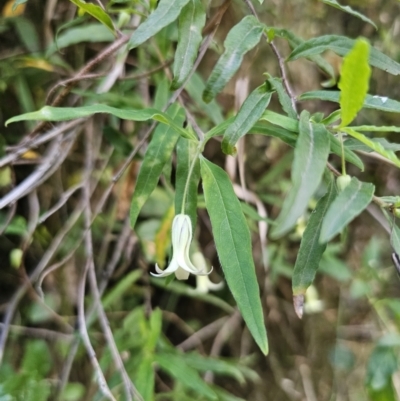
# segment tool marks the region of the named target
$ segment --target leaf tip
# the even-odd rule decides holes
[[[208,104],[209,103],[210,103],[213,98],[213,96],[207,89],[205,90],[204,91],[202,97],[203,101]]]
[[[265,356],[268,355],[269,352],[268,341],[265,341],[265,343],[261,345],[260,344],[260,348],[262,352]]]
[[[227,140],[224,138],[221,146],[223,153],[227,155],[236,156],[237,152],[237,150],[236,146],[232,146],[229,142],[229,140]]]
[[[300,319],[302,319],[304,310],[304,295],[302,294],[298,294],[300,295],[294,295],[293,298],[293,303],[296,314],[299,318]]]

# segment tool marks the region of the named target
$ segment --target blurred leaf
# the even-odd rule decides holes
[[[17,94],[20,105],[22,111],[26,113],[35,110],[35,104],[32,95],[30,86],[23,75],[19,75],[15,78],[14,87]],[[31,129],[33,128],[34,124],[33,122],[27,122],[27,126]]]
[[[28,51],[34,53],[40,51],[40,40],[34,25],[31,21],[21,16],[12,20],[12,21],[16,29],[19,38],[22,42]]]
[[[150,354],[145,354],[141,360],[137,370],[137,374],[134,381],[136,388],[143,398],[143,400],[150,401],[154,400],[155,380],[155,375],[153,366],[154,362],[154,355]]]
[[[380,338],[377,345],[381,347],[400,347],[400,333],[391,332],[384,335],[384,336]],[[399,312],[400,302],[399,300],[390,299],[386,299],[384,300],[385,304],[391,304],[392,308],[398,312]]]
[[[367,94],[364,101],[363,108],[370,108],[383,111],[396,113],[400,113],[400,102],[382,96],[372,95]],[[340,91],[326,91],[322,90],[320,91],[312,91],[304,93],[300,96],[298,98],[299,101],[316,99],[338,103],[339,103],[340,99]]]
[[[339,109],[334,111],[325,118],[324,117],[321,121],[321,123],[327,126],[331,125],[337,121],[341,118],[341,110]]]
[[[184,8],[183,8],[179,18],[179,35],[177,48],[175,54],[175,60],[173,70],[174,79],[171,84],[172,89],[178,89],[185,81],[192,69],[195,61],[202,38],[202,30],[205,24],[206,18],[205,10],[200,0],[190,0]]]
[[[191,98],[197,103],[198,109],[203,111],[206,116],[216,125],[217,125],[224,121],[224,118],[221,112],[221,108],[219,104],[214,100],[208,103],[205,103],[202,98],[202,93],[205,87],[205,85],[202,79],[198,73],[194,73],[188,82],[185,87]]]
[[[169,208],[173,201],[171,192],[164,189],[160,187],[156,187],[149,197],[146,202],[143,206],[140,213],[141,216],[146,218],[151,217],[155,217],[160,220],[167,212]]]
[[[329,359],[331,364],[334,369],[343,370],[341,371],[349,372],[353,369],[356,359],[354,354],[351,349],[342,344],[338,344],[329,352]]]
[[[86,42],[91,42],[95,43],[102,42],[111,42],[115,40],[115,36],[112,34],[108,28],[101,24],[94,23],[90,24],[87,23],[83,26],[69,29],[61,34],[57,37],[57,41],[50,45],[46,53],[47,58],[48,57],[58,50],[62,49],[75,44]]]
[[[124,156],[128,156],[133,149],[133,147],[127,136],[110,126],[103,126],[103,135],[106,140],[114,147],[116,151],[120,153]]]
[[[299,131],[299,122],[297,118],[293,118],[285,116],[281,114],[268,110],[266,110],[262,115],[260,118],[260,122],[264,120],[281,127],[287,130],[298,133]]]
[[[220,123],[214,127],[209,131],[205,134],[205,141],[206,143],[209,139],[214,137],[220,134],[226,130],[232,123],[234,121],[235,117],[231,117],[226,120]]]
[[[290,98],[282,83],[282,79],[273,77],[268,74],[268,81],[272,87],[276,91],[278,95],[279,101],[283,109],[288,116],[294,119],[298,119],[297,113],[293,108],[291,99]]]
[[[392,383],[389,383],[387,386],[379,390],[368,389],[369,399],[369,400],[374,401],[398,401],[398,397],[397,394],[394,389]]]
[[[331,64],[320,55],[314,55],[306,57],[306,58],[314,63],[323,71],[330,77],[330,86],[335,85],[336,77],[335,72]],[[303,39],[296,35],[292,32],[286,29],[276,28],[270,28],[274,33],[274,35],[278,36],[288,41],[289,44],[292,50],[306,41]]]
[[[258,124],[254,125],[250,131],[252,133],[256,133],[276,137],[280,139],[294,148],[298,135],[299,127],[298,120],[293,119],[268,110],[261,116],[260,122],[264,120],[284,128],[283,130],[270,125],[262,125]],[[362,171],[364,171],[364,165],[360,158],[353,152],[345,147],[344,151],[345,153],[345,160],[357,166]],[[325,128],[325,130],[330,140],[330,145],[331,151],[341,157],[342,153],[342,148],[339,139],[337,138]],[[297,134],[292,134],[291,132],[295,132]]]
[[[348,266],[340,259],[329,253],[326,250],[320,262],[318,272],[328,275],[336,280],[340,282],[346,282],[352,279],[352,273]]]
[[[390,240],[391,245],[394,251],[399,255],[400,255],[400,229],[394,222],[394,217],[390,216],[385,213],[384,214],[388,221],[391,227]]]
[[[17,235],[21,236],[26,235],[28,231],[27,222],[24,217],[20,216],[17,215],[12,219],[10,224],[7,227],[4,233],[4,234],[11,235]],[[0,222],[1,226],[3,224],[1,221],[1,215],[0,217]]]
[[[274,221],[266,217],[262,217],[252,206],[244,202],[240,202],[241,207],[244,214],[245,215],[249,218],[255,221],[264,221],[270,224],[274,224]]]
[[[150,282],[155,286],[168,290],[174,293],[179,295],[183,295],[188,297],[197,299],[215,306],[221,309],[226,313],[231,314],[234,312],[234,308],[229,304],[225,301],[219,297],[212,295],[208,293],[200,293],[194,288],[182,283],[182,282],[173,281],[169,283],[165,280],[158,278],[150,278]]]
[[[168,77],[163,75],[160,79],[156,81],[156,90],[154,98],[153,106],[155,109],[162,110],[166,107],[169,99],[171,95],[170,88],[169,80]]]
[[[6,167],[0,167],[0,189],[1,189],[8,186],[12,183],[12,171],[10,167],[8,166],[4,166]]]
[[[357,131],[382,132],[400,132],[400,127],[394,126],[381,126],[365,125],[363,126],[351,126],[351,128]],[[389,142],[384,138],[377,138],[373,140],[384,140],[389,144]],[[389,145],[398,146],[398,144],[391,144]]]
[[[322,2],[335,8],[352,15],[372,25],[376,29],[378,29],[374,22],[370,19],[362,14],[354,10],[349,6],[344,6],[340,4],[335,0],[322,0]]]
[[[202,356],[197,353],[192,352],[181,355],[181,358],[191,367],[200,372],[205,372],[210,371],[220,375],[233,377],[235,379],[241,384],[245,384],[245,378],[243,374],[237,366],[237,362],[230,362],[223,360],[215,358],[207,358]]]
[[[106,309],[113,305],[116,301],[120,300],[123,296],[133,285],[136,281],[140,279],[143,273],[141,270],[134,270],[129,273],[121,279],[118,282],[104,297],[102,301],[102,304],[105,310]]]
[[[28,0],[12,0],[8,2],[12,3],[13,1],[12,11],[15,12],[15,11],[19,5],[21,5],[25,3],[27,3]],[[21,12],[25,11],[24,10],[24,7],[20,7],[18,8],[23,10]],[[4,16],[6,16],[5,14]]]
[[[55,69],[53,65],[43,58],[31,57],[20,57],[17,62],[18,68],[34,68],[42,70],[49,72],[54,72]]]
[[[94,104],[94,105],[78,107],[57,107],[45,106],[39,110],[34,112],[22,114],[11,118],[6,121],[6,125],[14,122],[23,121],[30,121],[34,120],[45,121],[63,121],[86,117],[99,113],[108,113],[122,119],[137,121],[148,121],[150,118],[168,125],[173,128],[173,130],[185,137],[191,138],[187,132],[179,125],[175,124],[173,120],[167,114],[151,108],[148,108],[140,110],[128,110],[116,108],[101,104]]]
[[[307,57],[322,53],[327,50],[331,50],[341,56],[345,56],[354,46],[356,41],[345,36],[331,35],[325,35],[306,41],[295,48],[288,58],[288,61],[292,61],[302,57]],[[394,75],[400,74],[400,64],[395,61],[374,48],[370,48],[369,64],[375,67]]]
[[[146,338],[146,346],[147,350],[152,351],[154,351],[161,333],[162,329],[162,313],[161,309],[157,308],[152,311],[152,312],[150,316],[149,325],[149,332]]]
[[[163,169],[164,165],[170,158],[177,141],[179,138],[179,133],[175,130],[169,127],[163,125],[159,125],[154,132],[153,136],[148,147],[139,171],[132,199],[130,213],[131,226],[134,227],[138,216],[141,209],[144,204],[157,185],[158,181]],[[177,103],[170,107],[168,113],[178,126],[182,125],[185,118],[185,114],[183,110]]]
[[[132,35],[129,41],[129,49],[132,49],[140,45],[156,34],[165,27],[177,19],[183,8],[190,0],[160,0],[156,8],[144,22],[142,22]]]
[[[232,185],[226,172],[204,158],[201,158],[201,173],[206,207],[209,214],[218,255],[229,287],[235,299],[250,332],[264,354],[268,354],[268,344],[258,286],[252,252],[250,233],[239,202],[233,190]]]
[[[216,395],[213,391],[198,374],[196,370],[190,367],[181,356],[171,353],[158,353],[155,358],[162,369],[184,385],[186,388],[190,389],[203,396],[207,399],[216,400],[218,399]]]
[[[368,64],[369,44],[365,39],[358,39],[349,53],[344,57],[341,72],[340,80],[338,86],[341,91],[340,99],[341,113],[341,117],[342,121],[340,126],[343,127],[349,125],[357,115],[358,111],[362,108],[366,94],[367,94],[369,85],[369,79],[371,74],[371,70]]]
[[[32,340],[26,344],[23,357],[22,364],[22,370],[26,372],[30,375],[34,377],[41,378],[46,376],[49,372],[51,368],[51,357],[50,352],[48,346],[45,341],[41,340]]]
[[[69,382],[71,383],[67,383],[61,395],[61,401],[77,401],[81,400],[84,395],[86,391],[86,387],[82,384],[77,382],[73,382],[73,383]]]
[[[362,297],[369,298],[372,296],[372,291],[371,286],[369,282],[362,279],[356,278],[354,278],[351,282],[349,293],[351,298],[355,299],[364,298]]]
[[[158,229],[156,233],[155,240],[155,259],[157,264],[162,268],[165,266],[166,252],[169,247],[170,247],[171,243],[171,237],[170,233],[173,219],[175,215],[175,209],[173,205],[171,205],[164,216]]]
[[[225,154],[231,155],[235,155],[237,151],[235,146],[238,140],[246,134],[257,121],[258,121],[268,105],[271,99],[272,93],[265,83],[264,84],[255,89],[247,98],[242,105],[233,123],[229,126],[225,132],[222,143],[222,149]]]
[[[219,387],[214,386],[213,389],[217,395],[218,397],[218,401],[247,401],[243,398],[239,398],[224,390]]]
[[[198,157],[198,149],[199,143],[196,141],[191,141],[181,137],[177,144],[177,161],[175,187],[176,192],[175,197],[175,214],[181,213],[183,201],[185,201],[184,208],[185,214],[189,215],[192,222],[193,232],[197,224],[197,201],[198,189],[200,178],[200,163]],[[189,184],[185,200],[183,199],[186,183],[188,179],[191,165],[194,161],[194,165],[190,175]]]
[[[89,14],[100,22],[110,30],[114,33],[114,28],[113,23],[110,17],[100,6],[82,1],[80,0],[68,0],[70,1],[78,7],[85,12]]]
[[[210,75],[203,93],[203,100],[207,103],[211,101],[225,86],[239,68],[242,62],[244,55],[259,43],[264,28],[254,16],[246,16],[230,30],[224,42],[225,51],[221,56]]]
[[[322,223],[329,207],[336,196],[335,180],[331,177],[327,193],[318,202],[315,209],[310,216],[308,223],[302,237],[300,246],[293,272],[292,281],[293,296],[304,295],[307,289],[313,282],[322,256],[326,248],[326,244],[320,244],[319,241]]]
[[[347,148],[352,150],[368,152],[368,153],[373,152],[373,149],[358,140],[354,138],[348,138],[344,143],[346,147]],[[396,152],[400,151],[400,144],[388,142],[386,138],[368,138],[373,142],[375,142],[381,145],[385,150],[390,151]],[[354,127],[357,128],[359,127]]]
[[[268,123],[267,124],[256,124],[251,128],[250,133],[255,134],[259,134],[273,137],[278,138],[290,146],[295,147],[298,136],[298,134],[276,126],[272,124]]]
[[[364,171],[364,165],[361,159],[349,148],[345,146],[344,147],[344,152],[345,160],[353,164],[358,167],[361,171]],[[331,145],[331,151],[340,157],[342,153],[342,149],[341,144],[339,139],[331,133],[332,132],[327,131],[330,139]]]
[[[336,235],[341,232],[344,227],[349,223],[365,209],[371,201],[374,193],[375,188],[373,184],[360,182],[357,178],[353,177],[350,184],[341,192],[338,195],[329,208],[322,225],[320,240],[321,243],[328,242]]]
[[[392,374],[396,372],[398,368],[397,355],[392,347],[385,347],[377,346],[375,348],[370,356],[367,367],[366,380],[367,385],[373,390],[377,391],[384,389],[387,385],[391,383],[392,378]]]
[[[340,129],[344,132],[350,135],[356,139],[363,143],[379,154],[386,158],[392,162],[398,167],[400,167],[400,161],[392,150],[387,150],[383,147],[381,143],[374,141],[362,134],[357,132],[349,127]]]
[[[299,130],[299,134],[294,153],[294,159],[292,167],[292,187],[283,204],[280,214],[276,220],[276,224],[271,231],[271,237],[277,238],[282,236],[292,229],[299,217],[303,214],[307,207],[310,199],[319,185],[325,168],[330,148],[330,141],[324,126],[320,124],[316,124],[309,121],[309,112],[303,111],[300,117]]]

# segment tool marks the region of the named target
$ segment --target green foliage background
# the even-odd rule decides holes
[[[1,3],[0,34],[0,297],[0,401],[89,400],[383,400],[399,400],[400,286],[390,254],[400,249],[396,217],[399,205],[400,95],[399,3],[393,0],[343,1],[294,0],[267,2],[199,0],[144,1],[14,0]],[[183,204],[195,228],[191,257],[214,268],[210,278],[214,284],[225,280],[222,288],[192,276],[185,282],[151,277],[155,263],[164,268],[171,256],[170,225]],[[353,176],[345,190],[337,192],[332,171]],[[83,325],[99,362],[97,371],[89,355]],[[101,390],[101,371],[109,390]],[[193,67],[203,42],[201,62]],[[259,21],[247,6],[251,2]]]

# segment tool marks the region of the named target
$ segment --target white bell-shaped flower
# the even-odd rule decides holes
[[[189,250],[192,237],[192,226],[190,216],[183,214],[179,214],[174,217],[172,228],[172,252],[173,250],[172,258],[168,267],[162,271],[156,263],[155,269],[158,274],[150,273],[154,276],[159,277],[164,277],[173,273],[175,273],[176,278],[179,280],[184,280],[188,279],[190,273],[197,275],[208,275],[212,269],[208,272],[203,269],[199,269],[193,265],[189,258]]]

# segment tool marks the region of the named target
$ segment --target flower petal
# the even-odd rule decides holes
[[[159,267],[156,263],[155,267],[157,274],[150,272],[150,274],[156,277],[164,277],[169,275],[175,272],[179,267],[179,266],[175,259],[173,258],[167,268],[163,270],[159,268]]]

